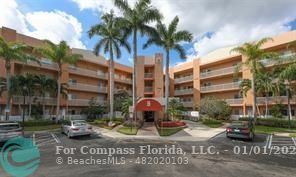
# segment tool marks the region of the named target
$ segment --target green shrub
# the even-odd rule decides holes
[[[25,121],[24,124],[21,122],[20,123],[21,125],[27,127],[25,126],[29,127],[38,126],[44,126],[57,124],[53,121],[43,120],[37,120],[39,121],[35,120],[36,121],[29,120],[31,121]]]
[[[289,122],[290,121],[286,119],[270,118],[258,118],[256,122],[256,125],[260,125],[272,127],[275,127],[288,128]],[[291,120],[291,128],[296,128],[296,120]],[[247,121],[250,119],[247,117],[243,117],[245,118],[241,118],[238,120],[243,121]]]
[[[130,119],[126,121],[122,124],[126,127],[134,127],[141,128],[144,122],[142,121],[144,120],[140,120],[134,121]]]
[[[272,117],[277,118],[283,118],[283,116],[282,112],[286,109],[284,105],[282,104],[277,104],[273,106],[272,107],[270,110]]]
[[[201,115],[206,115],[210,117],[210,118],[224,120],[230,119],[229,118],[231,114],[231,108],[228,104],[228,103],[223,100],[212,97],[207,97],[202,99],[198,108],[200,112]]]
[[[202,119],[202,123],[207,124],[222,124],[222,121],[221,120],[209,119]]]

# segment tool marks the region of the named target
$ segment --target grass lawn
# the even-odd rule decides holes
[[[202,119],[202,124],[203,124],[211,128],[217,128],[222,126],[223,125],[222,121],[220,121],[212,119],[204,119],[203,121]]]
[[[174,134],[178,132],[184,128],[178,127],[174,128],[158,128],[158,132],[160,136],[169,136]]]
[[[121,133],[127,135],[136,135],[138,130],[137,128],[133,127],[134,128],[126,127],[122,127],[117,130],[120,134]]]
[[[279,133],[291,133],[290,136],[292,135],[296,136],[296,128],[291,128],[291,130],[290,130],[287,128],[272,127],[257,125],[255,128],[255,132],[258,133],[271,134],[276,132]]]
[[[296,133],[290,133],[290,137],[296,137]]]
[[[61,127],[61,125],[57,124],[53,124],[53,125],[37,126],[29,126],[31,127],[27,126],[27,128],[25,125],[24,131],[40,131],[51,130],[60,129]]]

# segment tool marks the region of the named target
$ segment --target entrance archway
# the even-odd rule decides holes
[[[158,116],[157,115],[159,114],[155,112],[158,111],[162,111],[162,106],[157,100],[149,98],[144,98],[137,103],[136,107],[136,111],[138,112],[142,112],[142,114],[141,116],[145,122],[154,122]]]

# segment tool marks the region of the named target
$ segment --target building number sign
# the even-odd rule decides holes
[[[151,102],[149,101],[147,101],[147,107],[150,107],[151,106]]]

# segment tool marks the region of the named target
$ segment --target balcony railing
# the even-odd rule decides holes
[[[234,83],[220,84],[216,85],[206,86],[201,87],[201,92],[206,92],[217,91],[226,90],[235,89],[239,89],[240,82],[232,82]]]
[[[288,100],[287,96],[276,96],[272,97],[267,97],[268,104],[275,104],[280,103],[287,104]],[[266,97],[257,97],[257,103],[260,104],[265,104],[266,102]],[[296,103],[296,96],[295,96],[291,98],[290,97],[290,102],[292,103]]]
[[[261,60],[261,63],[266,66],[278,64],[282,64],[289,63],[293,61],[293,58],[291,57],[296,56],[296,53],[292,52],[290,53],[283,54],[279,56],[279,60],[278,61],[270,59],[265,59]]]
[[[117,82],[121,82],[125,83],[132,84],[132,79],[128,78],[119,77],[115,77],[115,81]]]
[[[17,61],[15,62],[19,64],[24,64],[26,65],[35,67],[48,69],[53,70],[58,70],[58,65],[56,63],[50,62],[46,62],[41,60],[40,63],[38,63],[34,61],[29,61],[26,63],[21,62]]]
[[[108,79],[107,74],[91,70],[87,69],[80,68],[71,66],[69,66],[69,72],[72,73],[85,76],[98,78],[103,79]]]
[[[193,107],[193,101],[181,101],[181,103],[182,103],[184,107]]]
[[[144,92],[153,92],[153,87],[145,87],[144,90]]]
[[[69,83],[70,89],[73,89],[87,91],[98,92],[103,93],[107,93],[107,87],[103,87],[92,85],[87,84],[75,83]]]
[[[191,88],[192,89],[187,89],[175,90],[174,95],[180,95],[193,94],[193,89]]]
[[[174,83],[177,84],[175,83],[180,83],[189,81],[193,81],[193,75],[189,75],[191,76],[187,76],[174,79]]]
[[[153,78],[153,73],[144,73],[144,78]]]
[[[39,104],[39,102],[42,106],[42,104],[49,105],[56,105],[57,101],[57,99],[53,97],[43,97],[45,98],[38,96],[32,96],[30,100],[28,96],[25,99],[25,104],[29,104],[30,101],[32,105],[33,104]],[[24,100],[24,97],[22,96],[13,96],[13,98],[12,99],[14,104],[23,104]]]
[[[68,102],[68,106],[89,106],[90,100],[91,99],[69,99]],[[96,100],[94,101],[98,104],[101,104],[104,105],[108,103],[104,100]]]
[[[123,90],[129,94],[130,95],[132,95],[132,90],[120,89],[116,89],[114,90],[115,92],[116,93]]]
[[[228,68],[224,68],[211,71],[207,72],[204,72],[200,73],[200,78],[202,79],[215,76],[219,76],[223,75],[230,74],[234,73],[236,69],[236,67],[226,67]]]
[[[226,102],[231,105],[234,104],[243,104],[243,98],[236,98],[234,99],[225,99]]]

